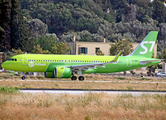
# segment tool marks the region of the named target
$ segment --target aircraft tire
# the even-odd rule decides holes
[[[77,77],[76,76],[72,76],[71,79],[73,81],[77,80]]]
[[[24,77],[23,75],[22,80],[25,80],[25,76]]]
[[[79,76],[79,81],[84,81],[84,77],[83,76]]]

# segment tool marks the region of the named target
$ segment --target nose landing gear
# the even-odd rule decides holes
[[[25,76],[24,77],[23,75],[22,80],[25,80]]]
[[[25,80],[25,73],[23,71],[22,73],[23,77],[22,75],[22,80]]]

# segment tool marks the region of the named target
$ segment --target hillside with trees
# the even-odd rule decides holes
[[[40,45],[44,51],[52,48],[58,42],[67,42],[72,41],[75,35],[77,41],[84,41],[89,42],[93,41],[98,42],[102,42],[104,38],[109,42],[119,41],[123,39],[126,39],[131,42],[139,42],[147,35],[149,31],[155,30],[159,31],[158,41],[162,40],[166,40],[166,7],[165,0],[100,0],[19,0],[1,0],[0,5],[0,46],[1,51],[10,50],[13,48],[16,49],[20,48],[24,51],[32,52],[35,47],[25,47],[30,44],[34,46]],[[161,46],[159,41],[158,48],[159,54],[161,57]],[[45,37],[48,43],[42,42]],[[46,47],[51,45],[51,48]]]

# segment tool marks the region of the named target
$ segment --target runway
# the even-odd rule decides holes
[[[79,95],[86,94],[95,93],[99,93],[114,94],[121,95],[126,94],[130,94],[134,96],[139,96],[145,94],[153,95],[156,94],[165,95],[166,93],[166,91],[155,91],[143,90],[145,91],[139,90],[103,90],[105,89],[99,90],[95,89],[91,90],[83,89],[23,89],[19,91],[22,93],[41,93],[56,94],[64,94]]]

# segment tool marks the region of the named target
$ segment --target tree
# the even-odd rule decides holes
[[[56,46],[55,44],[53,48],[52,46],[52,53],[55,54],[65,54],[69,53],[70,49],[71,51],[71,47],[69,48],[67,47],[67,43],[65,42],[56,42]]]
[[[130,54],[133,50],[133,46],[131,42],[129,42],[126,38],[125,40],[121,40],[117,42],[115,39],[115,43],[111,43],[110,45],[111,45],[110,51],[110,55],[116,55],[120,52],[122,53],[120,54],[124,56]]]
[[[25,21],[21,11],[20,6],[19,0],[1,0],[0,3],[0,50],[3,51],[11,51],[12,48],[17,49],[19,48],[24,51],[31,51],[31,48],[27,47],[30,45],[33,45],[33,41],[32,41],[30,32],[27,25],[26,21]]]
[[[11,6],[12,8],[11,3],[11,1],[6,1],[2,0],[4,1],[1,0],[0,3],[0,50],[3,51],[11,50],[11,45],[10,47],[11,39],[11,35],[10,37],[11,32],[10,23],[11,17],[10,13],[11,15]]]
[[[147,73],[149,77],[150,76],[152,75],[153,77],[155,74],[155,70],[159,65],[160,64],[155,64],[147,67],[148,69]]]
[[[165,63],[166,61],[166,47],[163,52],[163,57]]]
[[[166,9],[163,3],[164,2],[162,2],[158,0],[154,0],[153,5],[153,17],[152,15],[153,19],[154,19],[158,21],[159,23],[164,22],[166,21]]]
[[[105,54],[99,49],[96,54],[96,55],[100,55],[103,56]]]
[[[29,23],[30,29],[32,29],[33,37],[36,37],[34,38],[46,35],[47,32],[48,34],[48,26],[39,19],[33,19],[28,21]]]
[[[59,40],[57,39],[59,38],[51,36],[47,35],[49,36],[43,36],[36,38],[32,39],[34,40],[34,44],[35,46],[40,45],[40,47],[44,50],[52,51],[52,48],[55,44],[56,46],[56,42]]]
[[[12,49],[12,52],[14,52],[14,55],[12,56],[20,54],[24,54],[26,52],[24,52],[20,49]]]
[[[38,45],[34,46],[34,51],[33,49],[32,53],[41,54],[50,54],[50,51],[46,50],[44,50],[39,46],[41,45]]]
[[[31,36],[28,36],[28,31],[27,33],[28,28],[27,30],[25,23],[26,25],[26,22],[23,17],[22,12],[20,8],[20,5],[19,0],[12,0],[11,5],[12,3],[11,16],[11,24],[10,22],[11,26],[11,47],[15,49],[16,49],[20,48],[21,50],[29,52],[29,47],[28,49],[29,44],[29,40],[33,40],[28,38]]]

